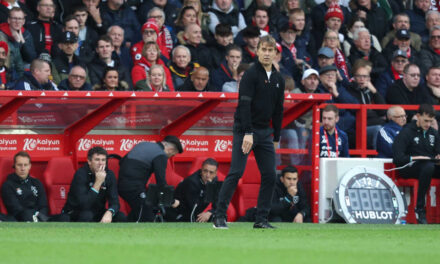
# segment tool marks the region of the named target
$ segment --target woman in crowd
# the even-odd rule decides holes
[[[125,91],[129,90],[129,84],[124,81],[120,81],[119,78],[119,74],[116,68],[112,67],[107,67],[104,72],[101,82],[101,84],[98,84],[93,87],[93,90],[98,91]]]
[[[332,30],[328,30],[325,34],[324,36],[323,43],[322,47],[327,47],[333,50],[334,56],[334,63],[339,70],[341,74],[343,74],[345,78],[349,80],[350,79],[349,70],[349,65],[347,65],[346,59],[341,47],[339,40],[338,33]]]

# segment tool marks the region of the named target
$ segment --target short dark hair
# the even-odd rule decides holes
[[[218,163],[215,159],[211,158],[207,158],[202,164],[202,167],[206,165],[211,165],[216,167],[217,169],[218,167]]]
[[[215,35],[222,36],[222,37],[226,37],[232,35],[233,35],[232,29],[230,25],[229,24],[225,24],[219,23],[215,28]]]
[[[88,160],[92,160],[93,155],[97,154],[98,155],[105,155],[107,159],[108,154],[106,150],[102,147],[100,146],[96,146],[92,148],[88,151],[87,158]]]
[[[78,5],[73,8],[72,13],[73,14],[77,12],[88,12],[87,8],[86,6],[81,4],[82,5]]]
[[[433,106],[429,104],[421,104],[418,109],[417,112],[417,114],[423,115],[425,114],[429,116],[430,117],[434,117],[435,115],[435,110]]]
[[[228,56],[231,50],[235,50],[240,52],[242,55],[242,51],[241,47],[235,44],[231,44],[227,46],[226,49],[226,53]]]
[[[336,115],[337,117],[339,114],[339,110],[335,105],[329,104],[330,105],[326,105],[323,109],[322,111],[325,112],[334,112]]]
[[[291,165],[290,166],[286,166],[286,167],[282,169],[281,176],[284,177],[286,173],[298,173],[298,171],[296,167]]]
[[[104,41],[110,43],[113,47],[113,42],[111,38],[107,35],[105,34],[106,35],[101,35],[96,43],[98,43],[100,41]]]
[[[242,63],[238,66],[237,70],[237,74],[239,74],[249,69],[251,65],[246,63]]]
[[[17,153],[14,156],[13,161],[14,159],[14,165],[16,162],[17,157],[25,157],[29,159],[29,162],[31,162],[31,158],[29,154],[25,151],[21,151]]]
[[[253,13],[253,16],[255,16],[257,12],[258,11],[262,11],[266,12],[267,16],[270,17],[270,15],[269,8],[265,6],[261,6],[257,7]]]
[[[79,25],[79,21],[77,20],[75,15],[71,14],[72,15],[69,15],[65,18],[63,22],[63,26],[66,27],[66,23],[70,21],[75,20]]]
[[[407,64],[406,64],[403,70],[403,71],[405,74],[408,73],[409,68],[411,67],[415,67],[419,68],[420,67],[416,64],[414,63],[409,63]]]
[[[249,26],[247,27],[241,31],[243,38],[255,38],[260,36],[260,30],[255,26]]]
[[[163,141],[173,144],[175,146],[179,153],[181,153],[183,152],[183,148],[180,141],[178,137],[171,135],[166,136],[163,140]]]

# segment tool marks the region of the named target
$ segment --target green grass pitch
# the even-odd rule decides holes
[[[440,225],[358,225],[336,224],[276,224],[277,230],[252,230],[252,223],[229,223],[229,230],[213,230],[212,224],[186,223],[99,224],[71,223],[0,223],[0,263],[16,264],[21,263],[67,264],[74,263],[141,263],[145,264],[156,263],[263,263],[267,264],[296,263],[342,264],[349,263],[366,263],[370,264],[383,263],[440,263]]]

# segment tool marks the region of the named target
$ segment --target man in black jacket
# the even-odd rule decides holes
[[[268,223],[268,218],[276,179],[275,150],[278,146],[283,115],[284,90],[285,86],[284,79],[272,64],[277,53],[276,42],[271,36],[263,36],[260,41],[257,49],[258,61],[246,71],[241,80],[239,91],[239,102],[234,117],[233,140],[233,146],[230,171],[224,182],[220,191],[214,221],[214,228],[227,229],[226,218],[226,211],[238,183],[244,172],[249,153],[253,149],[261,175],[261,183],[257,205],[256,221],[253,228],[275,228]],[[273,129],[270,125],[271,120]]]
[[[29,174],[31,167],[31,160],[29,155],[27,152],[21,151],[14,155],[14,165],[15,173],[8,175],[7,179],[1,188],[2,198],[9,215],[14,217],[18,221],[35,222],[48,220],[48,204],[44,187],[42,183],[37,179],[30,176]]]
[[[133,147],[131,151],[126,154],[120,162],[120,166],[118,186],[118,190],[121,197],[128,202],[132,210],[128,217],[128,221],[152,221],[154,217],[152,208],[145,205],[146,193],[146,184],[154,171],[157,185],[162,186],[166,185],[165,175],[167,164],[167,159],[179,153],[183,153],[183,148],[178,138],[174,136],[167,136],[160,142],[155,143],[149,142],[142,142]],[[177,207],[178,202],[174,202],[173,207]]]
[[[310,209],[307,200],[307,196],[305,191],[302,186],[298,181],[298,171],[296,167],[292,166],[287,166],[282,170],[282,174],[276,184],[269,218],[275,222],[288,222],[303,223],[305,219],[309,217]]]
[[[415,211],[417,220],[419,224],[427,224],[425,206],[425,196],[428,192],[432,176],[437,178],[440,172],[439,167],[430,159],[440,159],[440,140],[438,132],[431,127],[435,116],[435,111],[432,105],[421,104],[417,112],[417,120],[403,127],[395,139],[393,145],[393,163],[397,166],[402,166],[412,162],[412,165],[401,170],[402,177],[407,178],[415,178],[419,180],[419,185]]]
[[[87,156],[87,164],[77,170],[72,181],[67,200],[62,212],[68,215],[71,221],[84,222],[99,222],[103,223],[120,222],[125,222],[125,215],[119,211],[120,206],[117,188],[116,178],[113,172],[106,167],[107,159],[107,151],[103,148],[98,146],[90,149]],[[108,208],[105,206],[108,201]]]
[[[208,222],[211,218],[215,209],[215,205],[213,205],[213,209],[205,212],[204,211],[209,205],[210,203],[205,202],[206,194],[206,186],[208,183],[217,181],[217,176],[218,162],[211,158],[207,158],[202,164],[201,168],[181,182],[177,187],[175,193],[175,199],[179,200],[180,204],[176,209],[178,213],[176,219],[177,221],[196,222]]]

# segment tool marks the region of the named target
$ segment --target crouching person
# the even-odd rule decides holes
[[[282,170],[282,174],[276,185],[269,217],[270,221],[277,222],[289,222],[302,223],[309,220],[310,210],[307,200],[306,192],[302,186],[298,181],[298,170],[293,166],[287,166]]]
[[[66,204],[63,209],[63,214],[68,216],[70,221],[83,222],[100,222],[104,223],[117,222],[123,222],[127,219],[123,213],[119,211],[120,206],[119,201],[116,178],[113,172],[107,168],[107,151],[103,148],[98,146],[88,150],[87,163],[83,167],[77,170],[72,181]],[[108,201],[108,208],[105,206]]]

